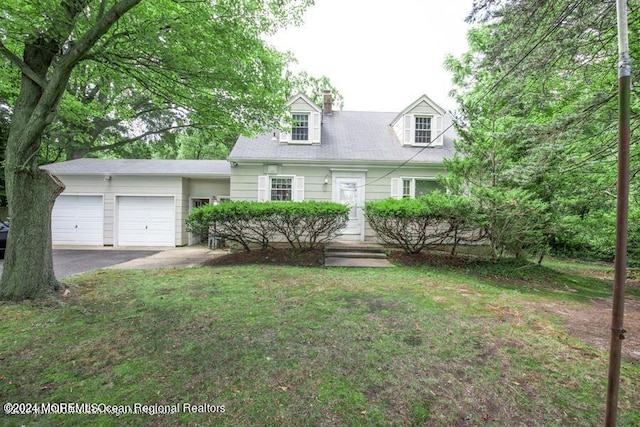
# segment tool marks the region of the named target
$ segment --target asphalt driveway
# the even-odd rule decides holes
[[[90,250],[82,249],[54,249],[53,254],[54,270],[58,279],[96,269],[103,268],[130,261],[151,256],[160,251],[142,250],[129,250],[95,249]],[[0,262],[0,273],[2,273],[4,261],[3,258]]]
[[[58,279],[77,274],[101,268],[122,269],[148,269],[194,267],[213,257],[219,256],[229,253],[225,250],[212,250],[204,246],[187,246],[187,247],[135,250],[129,249],[125,250],[113,249],[53,249],[53,256],[54,270]],[[0,274],[2,273],[4,260],[0,260]]]

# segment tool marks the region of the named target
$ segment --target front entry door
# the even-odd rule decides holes
[[[364,240],[364,206],[365,178],[363,173],[351,173],[334,174],[333,181],[333,198],[334,202],[342,203],[350,207],[348,225],[340,231],[341,236],[341,240]]]

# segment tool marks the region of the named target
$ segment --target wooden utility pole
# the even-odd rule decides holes
[[[619,64],[618,70],[619,86],[619,123],[618,156],[617,198],[616,229],[616,245],[610,350],[605,426],[612,427],[616,425],[622,351],[622,341],[625,337],[625,331],[623,327],[627,253],[628,208],[629,200],[629,168],[631,65],[628,41],[627,0],[617,0],[618,42]]]

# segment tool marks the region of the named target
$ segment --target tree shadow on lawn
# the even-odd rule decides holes
[[[579,302],[587,302],[597,298],[610,298],[612,294],[612,278],[604,278],[602,273],[597,274],[591,270],[582,268],[578,269],[561,269],[526,261],[511,259],[504,259],[496,262],[481,259],[430,253],[408,254],[394,250],[389,256],[395,265],[403,266],[434,269],[445,272],[460,273],[481,279],[488,285],[495,287],[546,296],[557,299],[567,299]],[[640,288],[637,281],[629,281],[627,288],[627,295],[640,299]]]

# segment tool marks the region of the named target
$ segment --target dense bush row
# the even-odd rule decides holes
[[[542,253],[548,239],[546,233],[548,225],[545,206],[524,191],[496,192],[485,190],[465,197],[436,192],[414,199],[405,198],[400,200],[391,199],[367,202],[365,212],[368,222],[383,243],[401,247],[408,253],[415,253],[444,244],[452,245],[452,255],[459,244],[485,243],[489,246],[492,258],[497,259],[505,252],[512,253],[518,258],[523,257],[526,252]]]
[[[265,248],[275,241],[284,239],[292,246],[299,249],[312,248],[318,244],[333,239],[338,231],[345,226],[348,219],[348,208],[340,203],[310,201],[300,202],[261,202],[237,201],[215,205],[207,205],[194,209],[187,218],[187,231],[206,237],[211,232],[229,241],[237,242],[247,251],[255,244]]]
[[[471,240],[475,241],[482,238],[469,222],[469,218],[472,207],[468,199],[450,196],[439,192],[435,192],[417,199],[404,198],[399,200],[389,199],[367,202],[365,210],[365,214],[370,225],[383,243],[401,247],[408,253],[418,253],[427,248],[444,244],[453,244],[453,252],[459,242]]]

